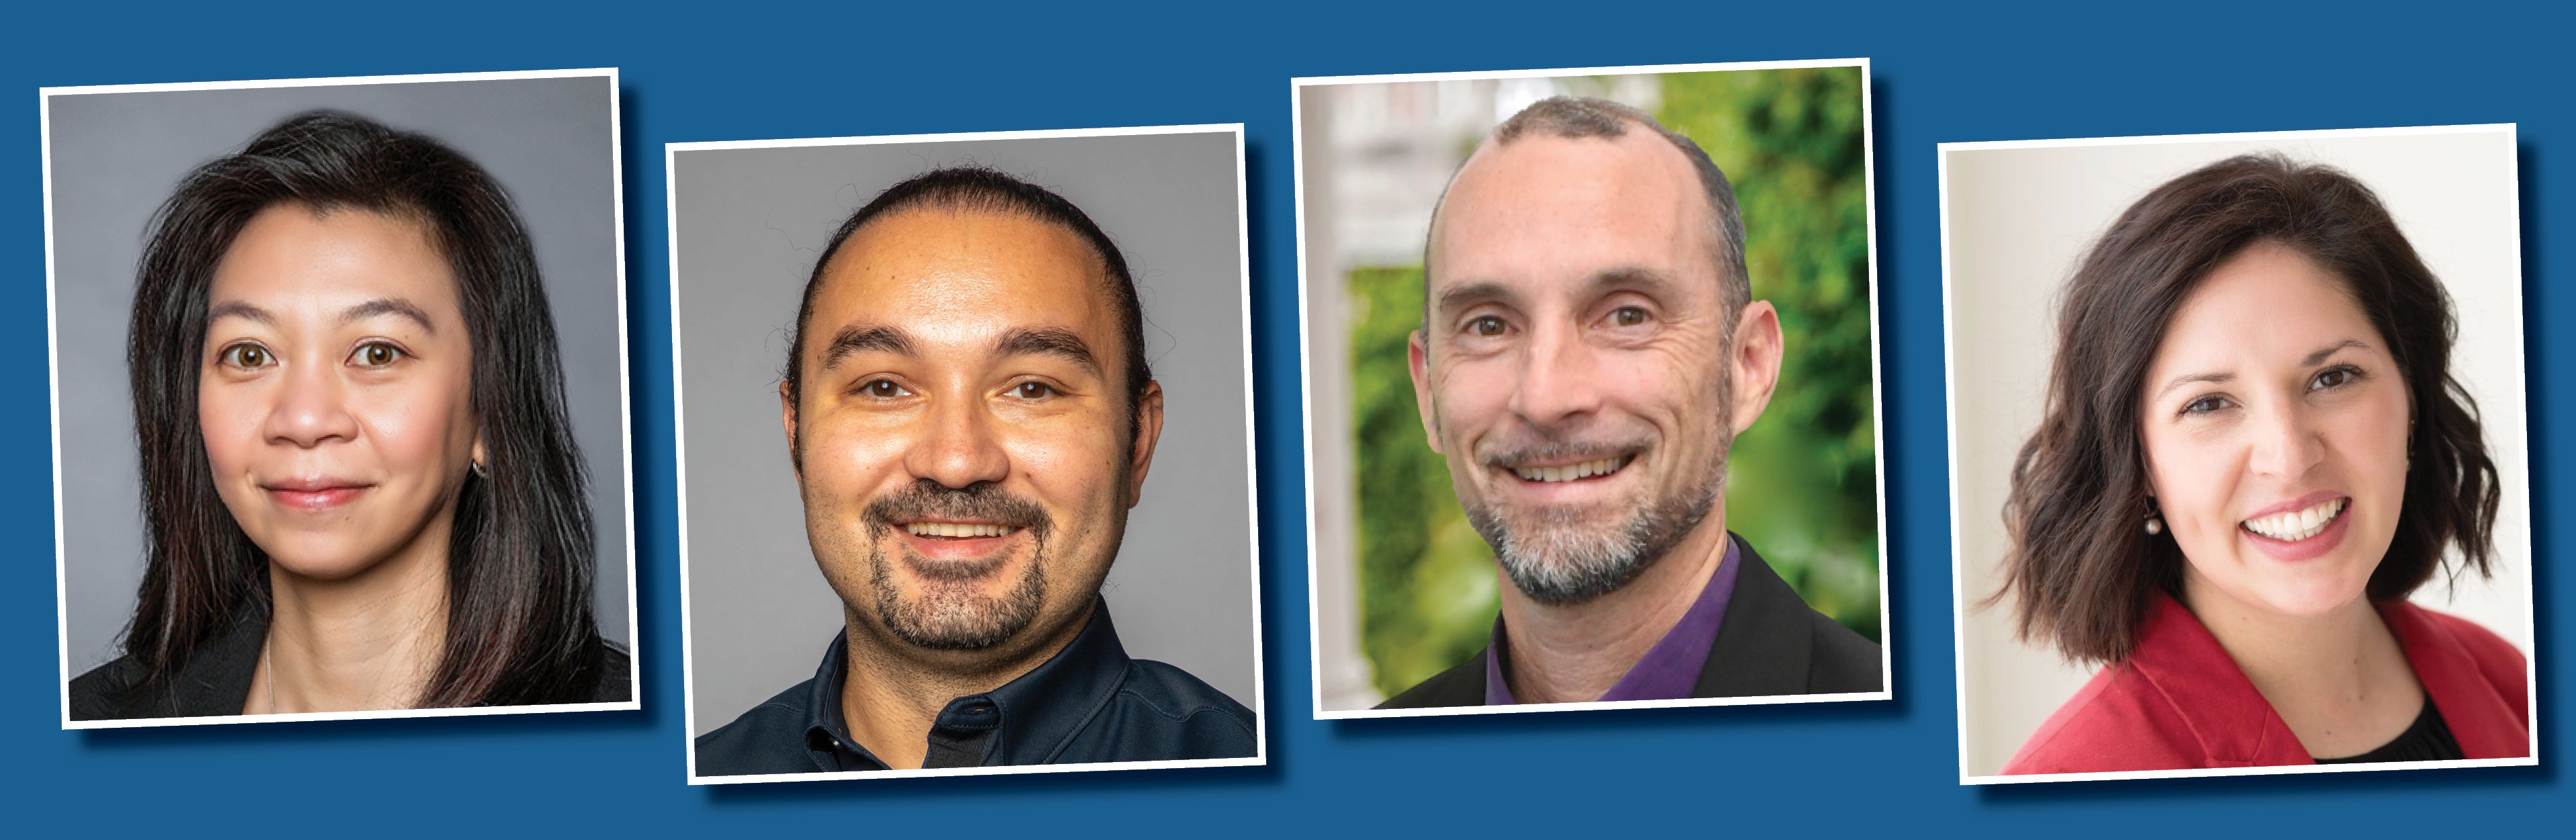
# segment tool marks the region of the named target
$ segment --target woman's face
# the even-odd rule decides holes
[[[480,446],[470,405],[471,347],[450,270],[422,224],[350,208],[319,215],[303,204],[281,204],[262,211],[248,224],[216,268],[200,370],[198,415],[218,493],[247,535],[289,573],[329,580],[348,578],[398,556],[443,557],[456,498]]]
[[[2286,616],[2316,616],[2359,602],[2394,533],[2403,499],[2412,404],[2390,349],[2337,278],[2291,247],[2263,241],[2221,264],[2181,306],[2148,369],[2141,422],[2152,495],[2187,561],[2185,589],[2197,610],[2214,597],[2241,609]]]

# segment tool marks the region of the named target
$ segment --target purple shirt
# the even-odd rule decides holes
[[[1690,697],[1722,622],[1737,574],[1739,551],[1731,535],[1723,559],[1695,602],[1678,621],[1599,701],[1685,699]],[[1486,675],[1485,705],[1518,705],[1504,676],[1503,660],[1507,639],[1499,614],[1485,655]]]

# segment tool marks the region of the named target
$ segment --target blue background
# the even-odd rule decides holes
[[[1860,831],[2157,836],[2182,831],[2563,832],[2576,798],[2557,770],[2571,646],[2548,608],[2576,597],[2555,570],[2569,451],[2551,435],[2572,394],[2556,371],[2572,348],[2544,325],[2576,318],[2554,250],[2576,244],[2558,203],[2572,200],[2564,11],[2458,2],[2379,10],[2365,3],[2268,10],[2247,3],[1923,8],[1866,4],[1450,4],[1424,11],[1382,1],[1147,8],[843,3],[808,9],[725,3],[568,9],[513,3],[84,5],[13,8],[0,21],[0,88],[27,98],[0,134],[0,357],[0,476],[0,832],[453,833],[737,834],[763,831],[1239,834]],[[662,143],[670,142],[1229,122],[1248,126],[1269,767],[702,787],[684,785]],[[1957,785],[1936,142],[2502,122],[2519,122],[2538,586],[2541,766],[1968,788]],[[639,712],[60,732],[49,467],[38,87],[620,66],[645,709]],[[1896,701],[1318,723],[1310,714],[1289,79],[1298,76],[1579,67],[1871,57]]]

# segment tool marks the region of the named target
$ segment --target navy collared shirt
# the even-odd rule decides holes
[[[1245,706],[1175,666],[1127,657],[1114,631],[1105,601],[1099,601],[1083,630],[1062,650],[1035,669],[992,691],[955,698],[942,709],[927,736],[926,768],[1233,758],[1255,755],[1254,716]],[[846,629],[832,640],[814,677],[776,695],[725,726],[696,739],[697,776],[717,776],[884,770],[888,766],[850,736],[839,702],[846,675]]]

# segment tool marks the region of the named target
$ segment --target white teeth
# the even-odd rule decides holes
[[[956,537],[960,538],[1004,536],[1018,529],[1010,526],[975,524],[914,522],[903,525],[912,535],[920,536]]]
[[[2299,511],[2276,514],[2245,521],[2242,526],[2252,532],[2277,540],[2296,542],[2316,536],[2335,520],[2346,505],[2346,500],[2338,498]]]
[[[1514,468],[1514,472],[1523,480],[1537,482],[1562,482],[1611,473],[1623,466],[1625,458],[1615,457],[1559,467],[1534,467]]]

